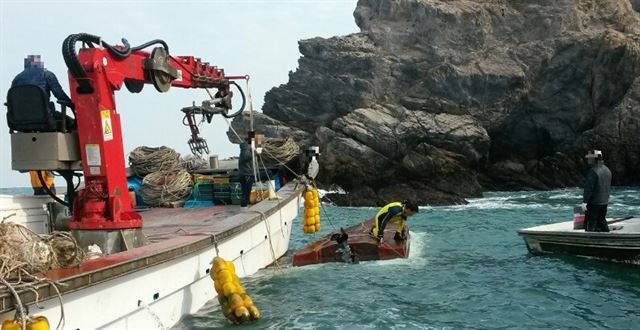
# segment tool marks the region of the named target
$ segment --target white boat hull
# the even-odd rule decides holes
[[[609,232],[586,232],[582,229],[573,229],[573,222],[564,222],[540,226],[519,230],[519,235],[523,237],[529,251],[535,255],[545,254],[562,253],[628,263],[640,264],[640,219],[636,218],[613,220],[609,223],[615,223],[615,226],[609,226],[616,229]]]
[[[216,248],[212,246],[181,257],[118,277],[63,295],[65,322],[64,329],[157,329],[173,327],[185,315],[194,313],[216,296],[212,281],[208,273],[210,266],[209,262],[216,256]],[[299,197],[282,204],[279,210],[267,217],[266,222],[262,221],[224,241],[218,245],[219,256],[234,262],[239,277],[250,275],[267,266],[286,253],[288,249],[292,223],[297,216],[300,201]],[[32,307],[31,314],[46,316],[50,322],[53,330],[61,314],[60,305],[57,299],[49,299],[40,303],[42,310],[37,310]],[[0,314],[0,320],[12,318],[14,311]]]

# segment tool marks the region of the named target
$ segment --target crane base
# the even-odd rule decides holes
[[[140,227],[135,229],[107,230],[71,230],[71,234],[76,240],[78,244],[83,250],[87,251],[88,246],[95,244],[99,246],[103,254],[108,255],[136,248],[147,244],[147,240]]]

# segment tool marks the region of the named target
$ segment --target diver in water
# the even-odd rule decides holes
[[[343,228],[340,228],[340,233],[336,233],[331,236],[331,240],[336,241],[338,246],[336,250],[336,255],[340,257],[342,262],[355,264],[359,263],[359,259],[355,253],[351,251],[350,247],[348,244],[348,235]]]
[[[388,223],[393,222],[398,222],[397,229],[394,239],[398,241],[402,241],[406,239],[406,235],[404,228],[406,224],[407,218],[419,212],[419,208],[415,202],[408,200],[401,202],[393,202],[386,205],[379,210],[374,219],[374,226],[369,233],[374,236],[378,241],[382,243],[384,235],[384,231]]]

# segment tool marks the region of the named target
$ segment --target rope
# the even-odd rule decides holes
[[[139,176],[143,177],[151,173],[161,171],[173,171],[181,168],[180,154],[170,148],[162,146],[158,148],[142,146],[131,151],[129,158],[129,163],[132,170]]]
[[[287,163],[295,157],[300,154],[300,148],[293,138],[289,137],[283,139],[275,138],[265,138],[263,142],[263,151],[268,152],[265,158],[265,162],[270,165],[278,165],[281,163]]]
[[[263,152],[264,152],[279,163],[277,164],[280,165],[284,167],[296,176],[296,177],[301,178],[301,174],[298,173],[289,167],[281,160],[277,157],[270,153],[269,150],[263,148]],[[224,118],[228,126],[234,134],[238,139],[240,141],[244,141],[233,127],[230,122],[227,118]]]
[[[55,329],[64,329],[64,326],[66,321],[65,317],[64,306],[61,293],[60,292],[56,282],[52,281],[47,281],[55,290],[56,291],[60,306],[61,314],[58,324]],[[36,305],[37,303],[37,298],[36,300]]]
[[[4,278],[0,278],[0,282],[6,286],[13,296],[16,302],[16,306],[18,313],[18,319],[20,319],[21,323],[21,328],[22,330],[26,330],[26,313],[25,313],[23,305],[20,298],[18,294],[11,284],[7,282]]]
[[[18,293],[20,291],[32,291],[35,296],[35,305],[39,307],[39,296],[36,288],[45,282],[52,285],[56,291],[60,302],[61,316],[57,328],[64,327],[64,309],[61,295],[57,287],[59,283],[32,275],[34,273],[43,273],[53,268],[66,268],[78,266],[85,258],[85,253],[77,244],[74,238],[68,232],[53,232],[48,235],[39,235],[19,224],[1,222],[0,227],[0,239],[3,243],[0,247],[0,281],[5,287],[0,287],[0,291],[9,290],[15,298],[16,303],[17,317],[23,320],[27,317]]]
[[[263,212],[255,210],[250,210],[250,212],[252,212],[259,213],[264,223],[267,230],[267,235],[270,247],[271,255],[272,255],[273,263],[276,267],[278,269],[282,269],[282,268],[277,260],[277,259],[271,236],[270,226],[269,226],[266,215]]]
[[[216,252],[216,256],[219,256],[219,249],[217,239],[215,234],[211,234],[211,235],[213,239],[214,247]]]
[[[160,171],[149,174],[144,177],[140,191],[143,199],[147,204],[154,206],[170,206],[171,203],[184,201],[189,197],[193,184],[191,176],[185,169],[174,171]]]

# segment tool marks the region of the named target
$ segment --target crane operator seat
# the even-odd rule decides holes
[[[62,114],[56,113],[54,103],[49,101],[49,96],[43,89],[36,85],[23,85],[10,88],[7,95],[7,101],[5,104],[7,107],[7,121],[9,129],[13,131],[28,133],[31,132],[66,132],[70,130],[75,130],[75,123],[66,116],[66,108],[72,106],[68,102],[62,101],[57,101],[61,106]]]

